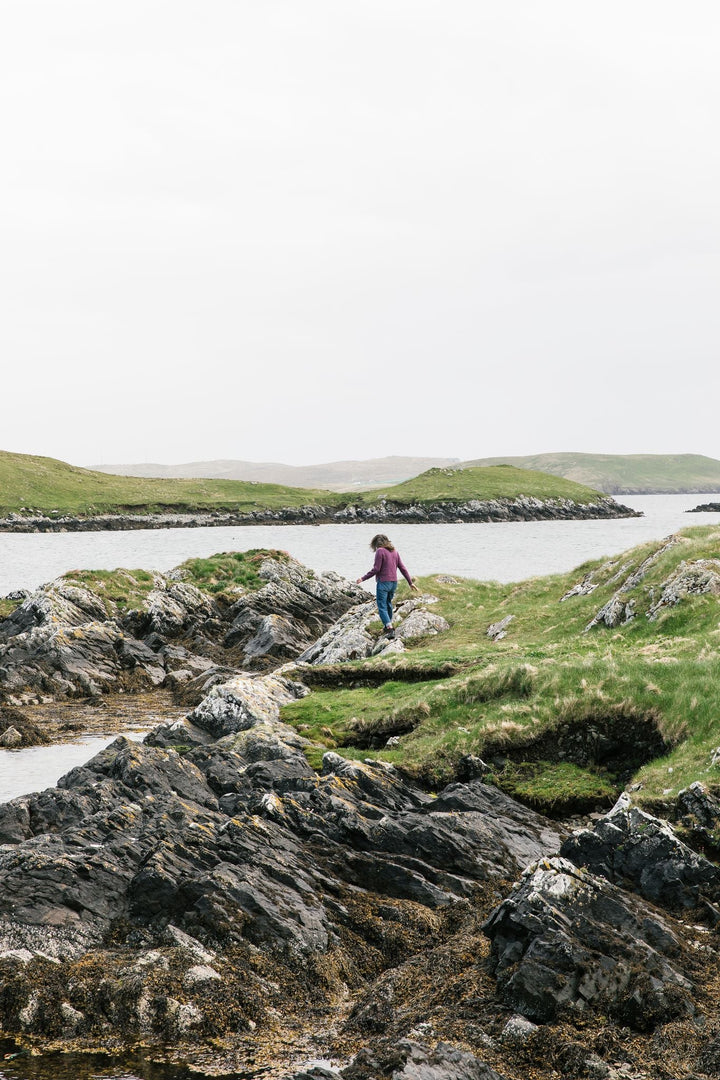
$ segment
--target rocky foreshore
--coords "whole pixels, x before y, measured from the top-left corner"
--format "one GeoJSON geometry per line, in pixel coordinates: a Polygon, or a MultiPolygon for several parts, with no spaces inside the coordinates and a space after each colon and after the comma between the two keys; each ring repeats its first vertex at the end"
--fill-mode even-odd
{"type": "Polygon", "coordinates": [[[477,758],[461,760],[456,780],[438,791],[426,791],[390,764],[326,751],[319,772],[308,763],[317,747],[281,718],[282,707],[306,695],[316,669],[395,650],[448,629],[428,594],[399,605],[396,641],[373,637],[373,605],[358,587],[334,575],[315,575],[291,560],[267,559],[261,566],[262,587],[225,606],[184,581],[159,574],[143,608],[121,614],[63,579],[23,598],[0,626],[0,686],[15,710],[38,696],[100,695],[115,687],[172,686],[189,701],[183,717],[156,726],[141,744],[120,738],[53,788],[0,805],[0,1031],[29,1048],[121,1050],[143,1045],[211,1074],[282,1080],[520,1080],[669,1080],[720,1075],[719,961],[720,869],[706,856],[720,828],[720,804],[698,783],[681,793],[671,811],[675,824],[641,811],[625,793],[611,810],[578,823],[549,820],[486,782],[487,767],[477,758]]]}
{"type": "Polygon", "coordinates": [[[428,524],[433,523],[478,523],[516,521],[604,519],[642,516],[641,513],[619,503],[609,496],[601,497],[591,503],[578,503],[565,498],[539,499],[528,495],[510,499],[472,500],[465,502],[439,502],[432,504],[404,504],[382,501],[371,505],[351,504],[341,508],[317,505],[239,513],[214,512],[210,513],[103,514],[86,516],[12,514],[0,519],[0,532],[27,533],[56,532],[112,531],[147,529],[244,526],[249,525],[388,523],[428,524]]]}
{"type": "Polygon", "coordinates": [[[685,512],[688,513],[706,513],[704,512],[720,513],[720,501],[716,502],[712,502],[699,505],[685,512]]]}

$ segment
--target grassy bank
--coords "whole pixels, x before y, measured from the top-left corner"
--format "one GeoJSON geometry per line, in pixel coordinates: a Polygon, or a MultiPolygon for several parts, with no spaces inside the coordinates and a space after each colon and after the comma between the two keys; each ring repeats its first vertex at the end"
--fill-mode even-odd
{"type": "Polygon", "coordinates": [[[384,498],[403,504],[514,498],[519,495],[533,496],[540,499],[565,498],[584,504],[596,500],[598,492],[563,479],[532,471],[506,467],[466,469],[432,469],[405,483],[367,493],[342,493],[244,481],[188,479],[153,479],[113,475],[75,467],[55,459],[0,452],[0,515],[33,513],[87,516],[109,513],[184,513],[219,511],[247,513],[315,505],[339,509],[349,504],[370,506],[384,498]]]}
{"type": "Polygon", "coordinates": [[[641,784],[636,798],[651,805],[671,798],[696,779],[720,790],[720,766],[711,765],[712,753],[720,744],[720,604],[714,591],[683,596],[678,603],[653,610],[671,579],[689,568],[691,575],[720,570],[712,561],[720,554],[720,531],[707,527],[683,531],[674,545],[646,544],[611,560],[588,563],[571,573],[504,585],[463,580],[453,584],[431,576],[420,584],[441,599],[433,608],[448,619],[451,631],[418,645],[386,664],[386,682],[379,686],[364,685],[362,670],[378,665],[378,660],[359,665],[354,687],[322,688],[284,710],[284,718],[319,743],[360,759],[371,755],[399,766],[434,788],[462,773],[464,755],[476,755],[491,763],[496,784],[544,810],[607,806],[627,784],[641,784]],[[619,600],[636,613],[629,622],[611,628],[602,623],[586,629],[598,611],[628,582],[619,600]],[[430,676],[444,662],[455,674],[409,682],[410,670],[425,668],[430,676]],[[486,628],[512,614],[506,637],[494,642],[487,638],[486,628]],[[593,591],[560,599],[583,580],[593,591]]]}

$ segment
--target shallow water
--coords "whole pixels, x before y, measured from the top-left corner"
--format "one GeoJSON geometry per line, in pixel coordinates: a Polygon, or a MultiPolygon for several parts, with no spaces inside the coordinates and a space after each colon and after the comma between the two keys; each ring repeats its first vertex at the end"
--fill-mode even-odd
{"type": "MultiPolygon", "coordinates": [[[[72,742],[10,750],[0,749],[0,804],[19,796],[54,786],[60,778],[75,767],[84,764],[117,738],[118,734],[100,736],[81,736],[72,742]]],[[[147,733],[147,729],[121,732],[126,738],[140,740],[147,733]]]]}
{"type": "MultiPolygon", "coordinates": [[[[203,1074],[192,1072],[185,1066],[161,1065],[136,1056],[116,1060],[103,1055],[71,1054],[67,1055],[53,1054],[34,1056],[21,1054],[8,1060],[0,1060],[0,1080],[202,1080],[203,1074]]],[[[250,1074],[236,1073],[236,1080],[250,1074]]],[[[4,1053],[12,1053],[12,1046],[8,1046],[4,1053]]],[[[234,1079],[226,1076],[226,1080],[234,1079]]]]}

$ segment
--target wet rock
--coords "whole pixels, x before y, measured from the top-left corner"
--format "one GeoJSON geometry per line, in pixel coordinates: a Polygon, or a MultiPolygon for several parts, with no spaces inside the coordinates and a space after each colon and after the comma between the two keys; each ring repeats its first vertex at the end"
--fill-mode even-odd
{"type": "MultiPolygon", "coordinates": [[[[455,786],[434,799],[402,779],[391,767],[326,755],[322,777],[308,767],[300,737],[276,719],[278,704],[294,692],[280,676],[238,680],[199,712],[204,722],[226,736],[185,752],[120,739],[62,779],[57,788],[0,806],[0,835],[7,845],[0,853],[0,951],[29,953],[31,969],[41,954],[60,963],[55,975],[34,1004],[34,981],[0,965],[0,1019],[6,1030],[47,1031],[49,1007],[58,1018],[61,1001],[85,1015],[82,1031],[139,1032],[173,1038],[210,1024],[203,999],[217,985],[230,1001],[239,982],[254,979],[252,964],[236,960],[230,976],[212,957],[250,946],[278,966],[279,979],[327,954],[345,940],[357,941],[373,904],[403,905],[396,916],[420,938],[432,932],[436,914],[473,895],[480,882],[516,875],[525,859],[556,848],[561,838],[556,828],[491,788],[455,786]],[[143,956],[168,948],[183,949],[183,963],[139,963],[143,956]],[[125,948],[117,955],[103,943],[121,928],[125,948]],[[210,965],[222,978],[196,979],[190,969],[210,965]],[[101,993],[106,1004],[101,1010],[86,1007],[101,993]]],[[[391,932],[385,946],[394,956],[398,931],[391,932]]]]}
{"type": "Polygon", "coordinates": [[[491,965],[497,979],[498,993],[506,1005],[535,1022],[549,1022],[563,1010],[606,1012],[619,1022],[641,1030],[652,1030],[657,1024],[693,1015],[692,984],[683,964],[683,945],[672,926],[638,899],[560,857],[531,863],[512,893],[489,918],[484,929],[491,942],[491,965]]]}
{"type": "Polygon", "coordinates": [[[344,1080],[504,1080],[501,1076],[476,1056],[449,1043],[440,1042],[433,1048],[425,1044],[409,1040],[403,1040],[380,1050],[361,1050],[352,1065],[340,1071],[344,1080]]]}
{"type": "Polygon", "coordinates": [[[428,522],[466,522],[605,519],[642,516],[640,512],[618,503],[609,496],[598,496],[593,503],[577,503],[565,498],[540,499],[532,496],[521,495],[516,497],[462,502],[439,502],[432,504],[405,504],[384,499],[364,505],[349,504],[339,509],[335,506],[312,505],[241,513],[204,513],[101,515],[85,518],[62,515],[12,514],[0,520],[0,532],[70,532],[199,527],[224,527],[253,524],[303,524],[377,522],[419,523],[428,522]]]}
{"type": "Polygon", "coordinates": [[[632,887],[646,899],[671,910],[693,909],[699,905],[703,896],[716,901],[720,887],[720,870],[708,860],[694,851],[677,837],[669,823],[660,820],[630,805],[629,797],[624,794],[609,813],[595,822],[592,828],[582,830],[566,840],[559,853],[579,867],[585,867],[614,883],[632,887]]]}
{"type": "Polygon", "coordinates": [[[23,743],[23,736],[15,727],[11,726],[4,730],[0,736],[0,747],[9,749],[20,747],[23,743]]]}

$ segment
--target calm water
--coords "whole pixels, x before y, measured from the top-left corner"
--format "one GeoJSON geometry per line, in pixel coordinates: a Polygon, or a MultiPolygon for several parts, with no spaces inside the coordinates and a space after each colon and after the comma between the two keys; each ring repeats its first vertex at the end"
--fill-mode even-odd
{"type": "Polygon", "coordinates": [[[232,527],[93,533],[0,535],[0,596],[16,588],[33,588],[71,569],[113,569],[119,566],[165,571],[190,557],[204,557],[217,552],[264,547],[281,548],[316,570],[334,570],[354,580],[372,565],[367,543],[375,532],[387,528],[413,575],[447,573],[487,580],[514,581],[533,576],[566,571],[588,559],[615,554],[644,541],[659,538],[688,525],[720,524],[720,513],[687,515],[684,511],[718,496],[717,495],[627,496],[624,503],[644,512],[644,518],[603,521],[529,522],[456,525],[347,525],[232,527]]]}
{"type": "MultiPolygon", "coordinates": [[[[48,1054],[35,1057],[21,1055],[0,1061],[0,1080],[201,1080],[200,1074],[182,1066],[159,1065],[148,1061],[136,1055],[125,1059],[113,1059],[104,1055],[58,1054],[48,1054]]],[[[15,1048],[9,1039],[6,1046],[0,1046],[9,1056],[15,1048]]]]}
{"type": "Polygon", "coordinates": [[[60,778],[73,768],[86,762],[122,734],[128,739],[141,740],[148,732],[144,731],[127,731],[110,735],[96,736],[81,736],[72,742],[12,750],[0,749],[0,804],[21,795],[54,786],[60,778]]]}

